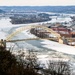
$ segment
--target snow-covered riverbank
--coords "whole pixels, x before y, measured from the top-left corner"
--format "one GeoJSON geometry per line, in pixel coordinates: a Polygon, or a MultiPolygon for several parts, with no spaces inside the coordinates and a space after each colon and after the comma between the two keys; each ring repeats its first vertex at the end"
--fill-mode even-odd
{"type": "Polygon", "coordinates": [[[75,55],[75,47],[70,46],[63,44],[61,44],[57,42],[46,40],[43,41],[45,42],[40,42],[43,44],[43,48],[44,47],[55,50],[61,52],[69,54],[75,55]]]}

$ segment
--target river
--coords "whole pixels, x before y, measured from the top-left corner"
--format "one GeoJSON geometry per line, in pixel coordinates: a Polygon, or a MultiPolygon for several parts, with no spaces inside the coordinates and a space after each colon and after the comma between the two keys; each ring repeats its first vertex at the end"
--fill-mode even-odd
{"type": "MultiPolygon", "coordinates": [[[[42,51],[42,52],[45,52],[46,51],[48,54],[49,52],[63,52],[63,55],[64,53],[69,54],[69,52],[67,52],[67,48],[69,48],[70,49],[71,48],[66,46],[66,48],[65,49],[63,49],[63,46],[61,46],[61,48],[59,46],[57,43],[56,44],[54,43],[54,44],[52,44],[53,47],[52,48],[50,47],[51,45],[50,44],[47,44],[47,46],[46,46],[46,42],[44,44],[42,42],[44,42],[45,40],[32,40],[32,41],[21,41],[21,42],[16,42],[14,43],[17,46],[17,48],[19,48],[19,49],[30,49],[30,50],[37,50],[37,51],[42,51]],[[63,49],[63,51],[60,50],[63,49]],[[66,50],[66,52],[64,50],[66,50]],[[54,45],[56,45],[54,46],[54,45]],[[57,50],[56,49],[57,48],[57,50]],[[56,48],[55,47],[56,47],[56,48]],[[58,47],[58,48],[57,48],[58,47]]],[[[18,28],[22,26],[28,26],[28,25],[38,25],[39,23],[31,23],[31,24],[18,24],[18,25],[14,25],[10,23],[10,19],[9,18],[2,18],[2,19],[0,19],[0,35],[2,35],[2,36],[0,36],[0,40],[2,38],[3,39],[3,38],[6,39],[6,37],[18,28]]],[[[16,40],[16,39],[34,38],[35,36],[30,33],[27,30],[23,31],[16,35],[12,39],[16,40]]],[[[74,49],[73,52],[70,53],[73,54],[75,53],[75,48],[72,48],[72,49],[74,49]]],[[[8,45],[11,47],[11,44],[8,45]]],[[[43,22],[44,23],[44,22],[43,22]]]]}

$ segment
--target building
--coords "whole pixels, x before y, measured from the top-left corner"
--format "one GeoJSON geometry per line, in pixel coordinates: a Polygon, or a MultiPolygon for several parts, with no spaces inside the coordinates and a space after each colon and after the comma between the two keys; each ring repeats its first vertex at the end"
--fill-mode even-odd
{"type": "Polygon", "coordinates": [[[66,37],[72,37],[71,32],[71,30],[64,27],[51,27],[51,29],[52,29],[58,33],[63,37],[63,36],[66,37]]]}

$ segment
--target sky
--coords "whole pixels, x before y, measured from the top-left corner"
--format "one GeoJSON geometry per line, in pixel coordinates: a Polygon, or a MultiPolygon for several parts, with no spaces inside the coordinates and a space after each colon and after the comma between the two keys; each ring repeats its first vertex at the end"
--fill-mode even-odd
{"type": "Polygon", "coordinates": [[[75,0],[0,0],[0,6],[64,6],[71,5],[75,5],[75,0]]]}

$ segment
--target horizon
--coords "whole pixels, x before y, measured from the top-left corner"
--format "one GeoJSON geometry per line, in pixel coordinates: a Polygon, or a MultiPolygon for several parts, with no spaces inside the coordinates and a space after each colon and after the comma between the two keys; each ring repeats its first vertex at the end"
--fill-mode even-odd
{"type": "Polygon", "coordinates": [[[70,6],[75,5],[75,0],[39,0],[41,1],[37,0],[26,0],[28,1],[20,0],[0,0],[0,6],[70,6]]]}

